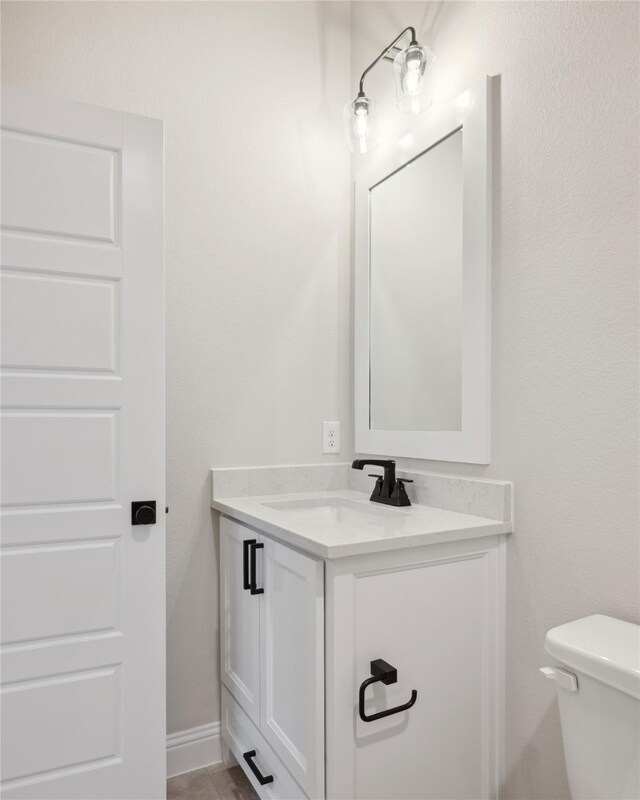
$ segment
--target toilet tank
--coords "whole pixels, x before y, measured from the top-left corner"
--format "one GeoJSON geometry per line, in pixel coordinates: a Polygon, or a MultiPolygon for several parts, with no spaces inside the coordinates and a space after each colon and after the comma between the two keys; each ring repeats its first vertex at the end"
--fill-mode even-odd
{"type": "Polygon", "coordinates": [[[545,649],[563,666],[564,670],[543,670],[547,676],[556,678],[567,773],[573,800],[638,800],[640,796],[640,626],[602,615],[593,615],[551,629],[546,636],[545,649]],[[567,672],[576,676],[576,681],[567,672]]]}

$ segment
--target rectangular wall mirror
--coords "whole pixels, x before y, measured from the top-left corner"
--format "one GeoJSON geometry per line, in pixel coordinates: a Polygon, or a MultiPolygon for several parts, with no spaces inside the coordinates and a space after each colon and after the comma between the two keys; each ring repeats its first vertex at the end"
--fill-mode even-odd
{"type": "Polygon", "coordinates": [[[495,79],[489,78],[448,105],[428,110],[415,129],[393,148],[357,175],[355,201],[356,283],[355,375],[356,451],[361,453],[476,463],[489,463],[490,411],[491,114],[495,79]]]}

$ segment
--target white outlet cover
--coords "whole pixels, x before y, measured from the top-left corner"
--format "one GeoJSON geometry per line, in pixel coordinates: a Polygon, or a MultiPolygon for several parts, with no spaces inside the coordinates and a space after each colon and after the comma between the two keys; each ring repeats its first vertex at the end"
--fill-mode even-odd
{"type": "Polygon", "coordinates": [[[340,422],[336,421],[324,421],[322,424],[322,430],[323,434],[322,439],[322,451],[324,454],[340,452],[340,422]]]}

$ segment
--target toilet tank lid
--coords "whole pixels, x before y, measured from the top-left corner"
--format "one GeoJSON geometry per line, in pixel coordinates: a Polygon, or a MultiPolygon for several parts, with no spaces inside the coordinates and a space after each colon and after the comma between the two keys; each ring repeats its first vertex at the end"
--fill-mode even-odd
{"type": "Polygon", "coordinates": [[[640,700],[640,626],[603,615],[593,615],[555,627],[547,632],[545,643],[545,650],[563,664],[634,697],[640,700]]]}

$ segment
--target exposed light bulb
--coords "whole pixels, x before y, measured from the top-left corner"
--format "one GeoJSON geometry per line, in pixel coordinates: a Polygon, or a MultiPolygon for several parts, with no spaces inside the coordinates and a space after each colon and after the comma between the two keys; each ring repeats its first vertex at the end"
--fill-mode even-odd
{"type": "Polygon", "coordinates": [[[363,95],[359,95],[354,101],[345,107],[344,115],[347,137],[352,152],[363,154],[375,149],[377,144],[372,134],[372,122],[371,113],[373,105],[371,100],[363,95]]]}
{"type": "Polygon", "coordinates": [[[407,72],[403,79],[403,88],[405,93],[412,96],[420,93],[422,89],[422,82],[423,80],[419,70],[419,64],[416,66],[410,66],[408,62],[407,67],[408,67],[407,72]]]}
{"type": "Polygon", "coordinates": [[[354,104],[354,112],[355,116],[354,125],[354,131],[357,137],[366,139],[368,128],[368,106],[366,102],[358,101],[354,104]]]}
{"type": "Polygon", "coordinates": [[[423,57],[421,48],[417,45],[413,45],[407,49],[406,64],[408,68],[416,69],[420,69],[423,57]]]}
{"type": "Polygon", "coordinates": [[[357,117],[355,123],[355,131],[356,135],[360,138],[366,138],[368,125],[367,124],[367,119],[364,117],[357,117]]]}
{"type": "Polygon", "coordinates": [[[406,94],[411,95],[415,95],[420,93],[422,88],[423,72],[421,69],[423,60],[421,50],[417,49],[410,49],[406,57],[405,66],[406,72],[403,78],[403,88],[406,94]]]}
{"type": "Polygon", "coordinates": [[[427,64],[432,60],[433,55],[430,50],[415,43],[411,45],[406,49],[398,53],[394,61],[394,67],[396,82],[397,104],[399,110],[404,112],[417,114],[426,109],[430,104],[430,100],[425,94],[425,82],[424,77],[427,64]]]}

